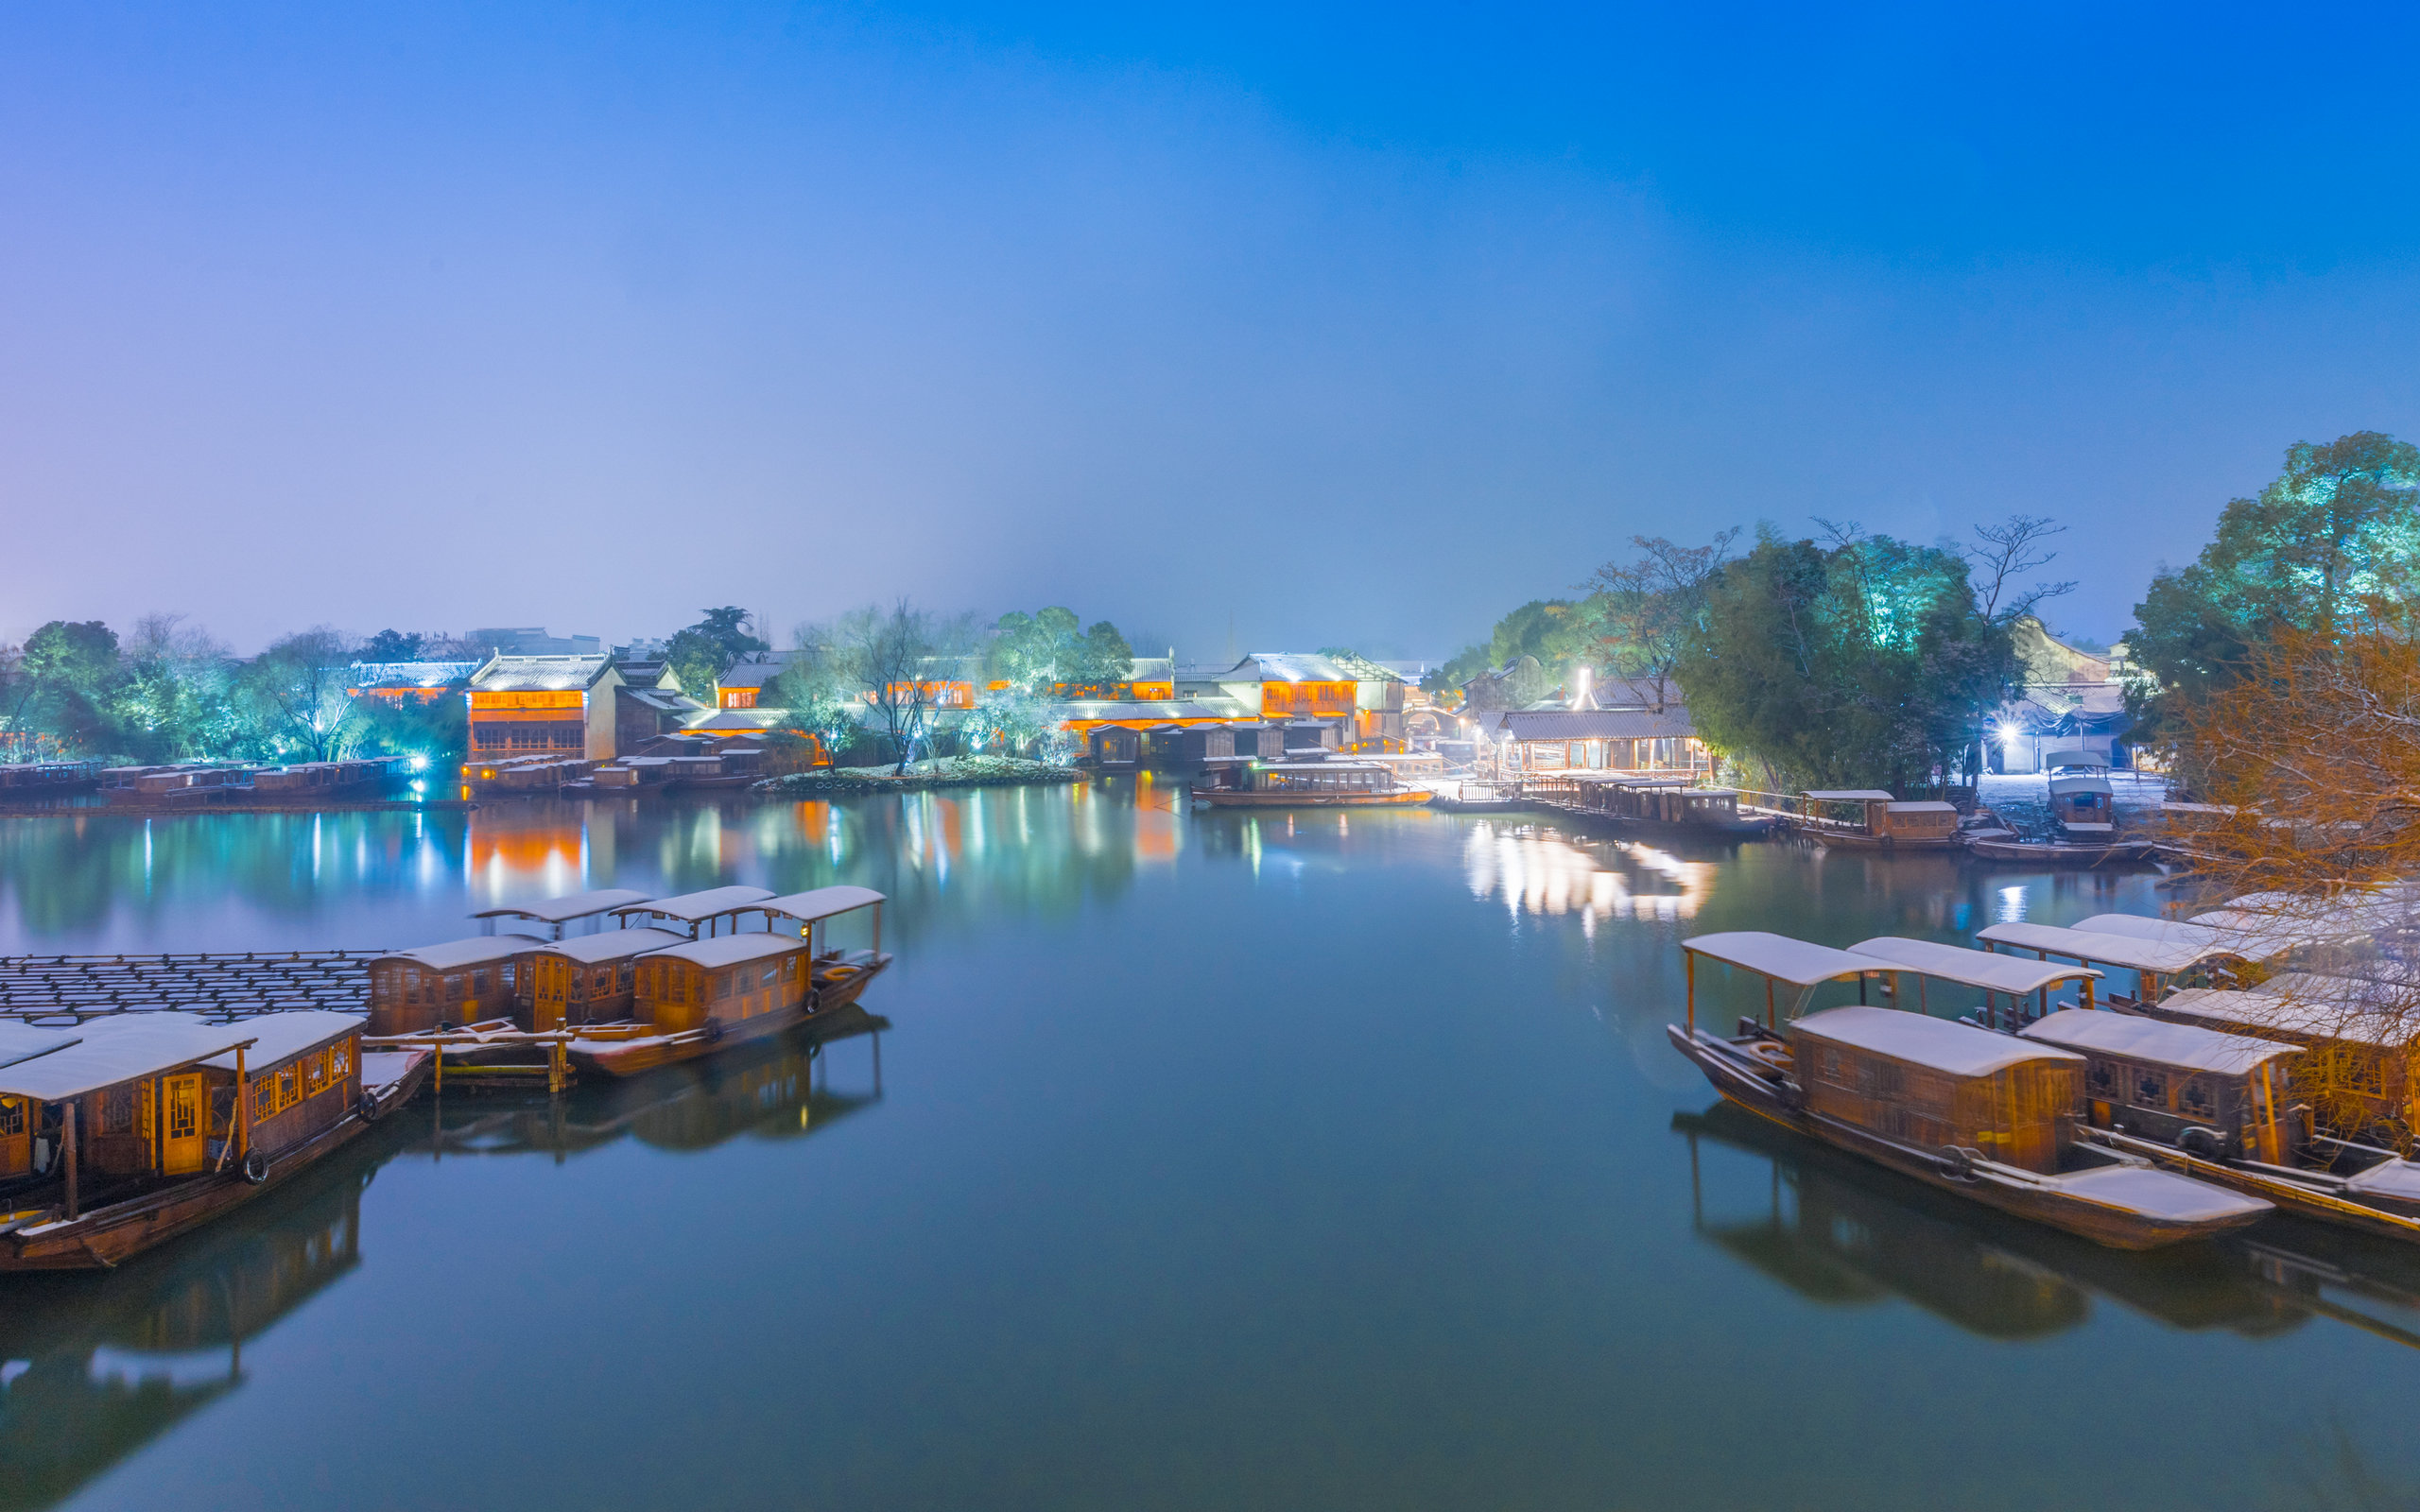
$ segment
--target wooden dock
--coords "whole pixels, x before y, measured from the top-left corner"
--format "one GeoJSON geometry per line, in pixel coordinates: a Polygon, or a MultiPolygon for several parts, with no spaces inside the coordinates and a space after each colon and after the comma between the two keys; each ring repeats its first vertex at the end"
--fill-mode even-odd
{"type": "Polygon", "coordinates": [[[40,954],[0,956],[0,1019],[38,1022],[78,1022],[104,1014],[174,1009],[230,1019],[272,1012],[316,1009],[367,1014],[369,999],[368,962],[389,953],[382,950],[319,950],[309,951],[93,955],[40,954]]]}

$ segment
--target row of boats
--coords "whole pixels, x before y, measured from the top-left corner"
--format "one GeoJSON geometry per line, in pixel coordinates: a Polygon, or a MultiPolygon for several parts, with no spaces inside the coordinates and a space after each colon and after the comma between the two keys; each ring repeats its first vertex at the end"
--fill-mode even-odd
{"type": "Polygon", "coordinates": [[[799,1028],[846,1025],[866,988],[892,961],[880,948],[883,894],[849,885],[779,896],[758,887],[729,886],[660,899],[631,890],[592,891],[483,912],[490,930],[509,919],[524,928],[390,954],[369,962],[368,1015],[322,1009],[274,1011],[236,1019],[168,1009],[0,1019],[0,1270],[103,1268],[202,1225],[322,1160],[419,1092],[451,1077],[562,1086],[583,1072],[617,1078],[707,1057],[799,1028]],[[860,912],[872,919],[871,948],[836,944],[835,925],[860,912]],[[601,927],[567,937],[566,926],[585,919],[601,927]]]}
{"type": "Polygon", "coordinates": [[[2420,1166],[2387,1144],[2420,1124],[2420,1045],[2402,1015],[2374,1006],[2377,984],[2288,970],[2313,937],[2221,910],[2187,923],[2104,913],[2069,927],[2003,922],[1979,932],[1981,950],[1887,936],[1839,949],[1760,931],[1702,935],[1683,941],[1688,982],[1685,1022],[1667,1027],[1671,1041],[1728,1101],[1785,1127],[1948,1192],[2120,1248],[2146,1249],[2242,1228],[2276,1211],[2420,1242],[2420,1166]],[[1699,967],[1711,961],[1763,980],[1765,1018],[1742,1017],[1729,1035],[1698,1026],[1699,967]],[[1930,1012],[1930,984],[1983,994],[1981,1004],[1952,1021],[1930,1012]],[[1858,1003],[1807,1011],[1819,989],[1854,984],[1858,1003]],[[2335,1069],[2328,1098],[2300,1080],[2315,1057],[2335,1069]],[[2134,973],[2135,992],[2095,995],[2110,968],[2134,973]]]}

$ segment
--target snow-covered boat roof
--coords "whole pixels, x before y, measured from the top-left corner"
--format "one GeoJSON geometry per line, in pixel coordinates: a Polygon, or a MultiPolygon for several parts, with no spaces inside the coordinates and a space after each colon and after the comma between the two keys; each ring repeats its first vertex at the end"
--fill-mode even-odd
{"type": "Polygon", "coordinates": [[[251,1023],[208,1025],[188,1013],[162,1011],[116,1014],[92,1020],[78,1029],[79,1041],[0,1068],[0,1093],[48,1102],[63,1101],[122,1083],[180,1070],[254,1040],[259,1031],[251,1023]]]}
{"type": "Polygon", "coordinates": [[[648,893],[631,889],[614,888],[586,891],[550,898],[521,904],[490,908],[472,915],[475,919],[516,917],[550,923],[561,923],[648,900],[648,893]]]}
{"type": "Polygon", "coordinates": [[[766,914],[810,922],[888,901],[886,895],[873,889],[850,885],[838,885],[769,899],[758,905],[766,914]]]}
{"type": "Polygon", "coordinates": [[[2398,1016],[2357,1007],[2304,1003],[2273,995],[2220,989],[2189,989],[2170,994],[2157,1005],[2159,1013],[2179,1015],[2205,1023],[2236,1025],[2313,1040],[2330,1040],[2396,1049],[2407,1048],[2420,1032],[2420,1020],[2408,1022],[2398,1016]]]}
{"type": "MultiPolygon", "coordinates": [[[[284,1062],[364,1028],[364,1016],[325,1010],[299,1010],[261,1015],[235,1025],[252,1038],[253,1043],[244,1051],[248,1074],[284,1062]]],[[[204,1061],[212,1068],[233,1072],[237,1068],[233,1052],[204,1061]]]]}
{"type": "Polygon", "coordinates": [[[2063,767],[2094,767],[2107,769],[2114,765],[2107,754],[2083,748],[2065,748],[2046,753],[2041,759],[2040,765],[2046,770],[2063,767]]]}
{"type": "Polygon", "coordinates": [[[2024,995],[2059,983],[2100,977],[2103,973],[2086,965],[2031,960],[1928,941],[1883,936],[1851,945],[1849,952],[1899,969],[1995,992],[2024,995]]]}
{"type": "Polygon", "coordinates": [[[1888,804],[1886,812],[1893,814],[1957,812],[1954,804],[1939,800],[1912,800],[1903,801],[1893,800],[1888,804]]]}
{"type": "Polygon", "coordinates": [[[2070,1196],[2099,1203],[2123,1211],[2182,1223],[2214,1221],[2272,1209],[2273,1203],[2170,1172],[2136,1166],[2115,1165],[2050,1177],[2046,1183],[2070,1196]]]}
{"type": "Polygon", "coordinates": [[[761,932],[720,936],[701,940],[684,941],[650,954],[683,960],[710,971],[804,950],[804,944],[796,936],[761,932]]]}
{"type": "Polygon", "coordinates": [[[1810,1015],[1790,1024],[1790,1036],[1849,1046],[1962,1076],[1986,1075],[2016,1064],[2044,1060],[2081,1063],[2083,1057],[2059,1048],[1904,1010],[1865,1006],[1843,1006],[1810,1015]]]}
{"type": "Polygon", "coordinates": [[[694,923],[720,915],[743,910],[754,903],[775,896],[769,888],[734,885],[635,903],[610,910],[617,916],[652,915],[672,918],[694,923]]]}
{"type": "Polygon", "coordinates": [[[1997,944],[2040,951],[2136,971],[2169,973],[2180,971],[2203,960],[2229,954],[2215,946],[2100,933],[2037,923],[2011,922],[1991,925],[1978,932],[1978,938],[1997,944]]]}
{"type": "Polygon", "coordinates": [[[78,1037],[72,1031],[39,1028],[14,1020],[0,1020],[0,1068],[35,1056],[47,1054],[77,1042],[78,1037]]]}
{"type": "Polygon", "coordinates": [[[2220,928],[2202,921],[2207,914],[2188,922],[2165,920],[2132,915],[2109,914],[2087,917],[2072,927],[2083,932],[2122,935],[2171,943],[2187,943],[2217,948],[2222,954],[2255,961],[2266,961],[2286,954],[2307,942],[2305,938],[2271,933],[2261,934],[2232,928],[2220,928]]]}
{"type": "Polygon", "coordinates": [[[2195,1026],[2105,1011],[2074,1008],[2055,1012],[2018,1032],[2023,1037],[2083,1052],[2100,1052],[2187,1070],[2240,1074],[2270,1059],[2290,1058],[2296,1054],[2294,1046],[2195,1026]]]}
{"type": "Polygon", "coordinates": [[[1893,801],[1893,795],[1880,790],[1808,790],[1802,795],[1806,798],[1824,801],[1893,801]]]}
{"type": "Polygon", "coordinates": [[[602,931],[544,945],[538,954],[562,956],[584,966],[614,961],[687,942],[687,936],[648,925],[602,931]]]}
{"type": "Polygon", "coordinates": [[[491,936],[482,936],[396,952],[378,960],[408,960],[431,970],[445,972],[496,962],[533,949],[544,942],[531,936],[509,933],[491,936]]]}
{"type": "Polygon", "coordinates": [[[2249,988],[2250,992],[2334,1007],[2374,1007],[2390,1010],[2420,1000],[2420,988],[2396,982],[2295,971],[2280,973],[2249,988]]]}
{"type": "Polygon", "coordinates": [[[1683,949],[1803,988],[1823,982],[1853,977],[1885,969],[1871,960],[1830,948],[1767,932],[1747,931],[1710,934],[1682,940],[1683,949]]]}
{"type": "Polygon", "coordinates": [[[2406,1202],[2420,1202],[2420,1164],[2408,1160],[2397,1159],[2383,1161],[2355,1176],[2346,1182],[2346,1191],[2365,1195],[2388,1197],[2406,1202]]]}

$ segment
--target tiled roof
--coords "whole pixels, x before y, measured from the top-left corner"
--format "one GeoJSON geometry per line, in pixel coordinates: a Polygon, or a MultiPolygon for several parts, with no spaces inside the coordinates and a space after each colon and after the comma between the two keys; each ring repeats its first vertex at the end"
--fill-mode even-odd
{"type": "Polygon", "coordinates": [[[1517,742],[1555,743],[1579,740],[1694,737],[1696,733],[1685,710],[1675,706],[1660,712],[1637,710],[1565,710],[1489,711],[1474,716],[1481,732],[1493,739],[1502,731],[1517,742]]]}
{"type": "Polygon", "coordinates": [[[584,690],[595,685],[613,668],[606,655],[535,656],[499,655],[493,656],[470,678],[470,686],[483,692],[552,691],[584,690]]]}

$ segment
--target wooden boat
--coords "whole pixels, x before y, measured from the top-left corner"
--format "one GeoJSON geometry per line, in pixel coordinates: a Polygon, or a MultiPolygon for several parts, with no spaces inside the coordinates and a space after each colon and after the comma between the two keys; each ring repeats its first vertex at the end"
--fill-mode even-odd
{"type": "MultiPolygon", "coordinates": [[[[2369,984],[2294,973],[2271,979],[2256,991],[2188,988],[2141,1006],[2141,1011],[2156,1019],[2279,1042],[2325,1057],[2341,1082],[2338,1093],[2360,1110],[2356,1118],[2388,1128],[2420,1128],[2420,1037],[2405,1015],[2363,1005],[2369,984]]],[[[2340,1131],[2363,1136],[2369,1129],[2357,1127],[2340,1131]]]]}
{"type": "Polygon", "coordinates": [[[2042,866],[2093,866],[2151,861],[2158,852],[2158,843],[2148,840],[2107,841],[2099,843],[2034,841],[1998,838],[1971,833],[1961,836],[1965,850],[1980,859],[2042,866]]]}
{"type": "Polygon", "coordinates": [[[285,1180],[345,1143],[405,1096],[428,1069],[427,1054],[382,1057],[371,1067],[359,1050],[363,1021],[354,1015],[313,1010],[273,1013],[231,1023],[208,1023],[194,1015],[165,1011],[113,1014],[56,1032],[9,1023],[0,1048],[0,1270],[107,1267],[209,1221],[285,1180]]]}
{"type": "Polygon", "coordinates": [[[2051,819],[2063,833],[2082,842],[2111,840],[2116,836],[2114,792],[2108,777],[2110,763],[2106,755],[2083,749],[2065,749],[2048,753],[2041,764],[2047,772],[2051,819]]]}
{"type": "Polygon", "coordinates": [[[1533,799],[1582,819],[1603,821],[1617,830],[1630,830],[1682,838],[1703,837],[1751,838],[1768,833],[1775,825],[1772,816],[1741,816],[1737,789],[1695,786],[1691,778],[1640,778],[1625,774],[1574,772],[1524,786],[1533,799]]]}
{"type": "Polygon", "coordinates": [[[1957,810],[1946,801],[1901,801],[1881,790],[1810,790],[1802,795],[1801,829],[1824,846],[1900,851],[1952,850],[1960,846],[1957,810]]]}
{"type": "Polygon", "coordinates": [[[2307,1217],[2420,1243],[2420,1165],[2387,1150],[2319,1134],[2290,1106],[2292,1062],[2300,1051],[2293,1045],[2149,1018],[2077,1008],[2058,1012],[2019,1031],[2023,1037],[2076,1052],[2087,1060],[2078,1111],[2088,1137],[2195,1177],[2253,1194],[2307,1217]]]}
{"type": "Polygon", "coordinates": [[[759,897],[707,900],[728,905],[699,915],[700,903],[675,899],[639,904],[625,912],[675,919],[696,913],[695,925],[708,931],[728,917],[735,932],[707,934],[637,956],[633,1017],[629,1022],[586,1024],[567,1043],[567,1054],[580,1070],[628,1075],[712,1054],[722,1048],[822,1021],[852,1005],[893,958],[880,951],[880,918],[886,896],[870,889],[842,885],[777,898],[757,889],[717,889],[717,893],[750,892],[759,897]],[[873,913],[873,947],[856,952],[830,947],[825,938],[832,920],[862,909],[873,913]],[[738,933],[740,918],[760,914],[768,928],[738,933]],[[771,928],[777,920],[801,926],[796,936],[771,928]]]}
{"type": "Polygon", "coordinates": [[[1413,807],[1430,803],[1435,794],[1426,787],[1397,786],[1393,772],[1380,764],[1344,760],[1316,760],[1253,765],[1217,774],[1220,780],[1232,780],[1236,785],[1192,788],[1193,799],[1212,807],[1413,807]]]}
{"type": "Polygon", "coordinates": [[[1776,983],[1796,988],[1799,1007],[1825,982],[1858,982],[1893,967],[1874,954],[1839,951],[1756,931],[1698,936],[1684,942],[1689,982],[1687,1020],[1667,1028],[1669,1039],[1724,1097],[1769,1120],[1944,1190],[2119,1248],[2141,1249],[2202,1238],[2253,1222],[2272,1211],[2271,1203],[2155,1169],[2149,1160],[2074,1138],[2074,1113],[2084,1058],[2071,1052],[1914,1013],[1859,1005],[1792,1017],[1787,1030],[1743,1019],[1735,1037],[1719,1037],[1695,1028],[1696,968],[1701,955],[1764,976],[1771,1021],[1776,983]]]}

